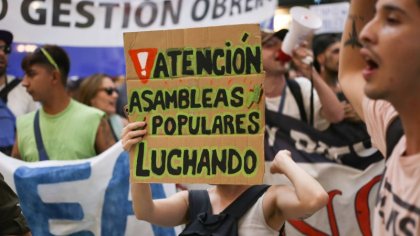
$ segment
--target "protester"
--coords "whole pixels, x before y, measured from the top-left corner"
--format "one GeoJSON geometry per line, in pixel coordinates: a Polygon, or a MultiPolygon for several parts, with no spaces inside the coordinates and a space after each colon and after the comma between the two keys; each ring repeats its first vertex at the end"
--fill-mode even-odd
{"type": "Polygon", "coordinates": [[[79,89],[78,100],[86,105],[95,107],[105,112],[109,123],[112,129],[111,130],[116,141],[120,139],[123,127],[128,124],[127,120],[116,113],[116,102],[119,96],[118,91],[115,84],[112,79],[108,76],[104,74],[94,74],[84,79],[81,83],[79,89]]]}
{"type": "Polygon", "coordinates": [[[420,89],[420,45],[418,41],[420,34],[420,2],[416,0],[352,0],[342,42],[339,79],[344,93],[360,116],[365,121],[373,143],[386,157],[386,166],[381,184],[379,188],[378,197],[373,219],[373,235],[420,235],[420,189],[417,184],[420,180],[420,137],[420,114],[417,109],[420,105],[419,93],[420,89]],[[401,136],[397,135],[399,118],[405,134],[401,136]]]}
{"type": "Polygon", "coordinates": [[[362,123],[362,121],[353,108],[348,102],[344,95],[338,82],[338,74],[341,36],[339,34],[329,33],[324,33],[326,34],[316,35],[313,39],[312,47],[314,54],[314,66],[317,70],[322,78],[328,85],[336,94],[342,103],[344,107],[344,120],[362,123]]]}
{"type": "Polygon", "coordinates": [[[13,34],[5,30],[0,30],[0,126],[2,129],[0,133],[0,151],[7,155],[11,154],[12,149],[15,139],[15,129],[16,117],[35,110],[37,106],[30,95],[26,92],[25,88],[21,85],[20,80],[6,73],[8,64],[8,55],[10,54],[13,40],[13,34]]]}
{"type": "Polygon", "coordinates": [[[70,61],[65,51],[60,47],[53,45],[47,45],[40,48],[33,53],[26,56],[22,62],[22,67],[25,72],[25,76],[22,82],[22,84],[32,96],[34,100],[38,101],[42,104],[42,108],[35,112],[30,113],[18,118],[17,123],[17,140],[13,148],[12,155],[25,161],[54,160],[67,160],[82,159],[92,157],[110,147],[114,142],[110,129],[103,112],[97,109],[86,106],[75,101],[70,97],[66,90],[66,82],[70,67],[70,61]]]}
{"type": "Polygon", "coordinates": [[[286,77],[287,70],[285,62],[281,60],[278,55],[282,44],[282,39],[275,34],[262,31],[262,43],[263,67],[266,73],[264,88],[266,99],[266,103],[267,109],[272,111],[281,112],[297,119],[304,119],[309,120],[313,119],[313,126],[320,130],[326,129],[330,123],[335,123],[341,121],[343,117],[342,106],[338,100],[318,74],[313,70],[311,65],[308,65],[302,62],[304,58],[312,56],[310,50],[306,48],[304,44],[294,50],[293,61],[295,66],[302,71],[306,71],[307,78],[301,77],[295,79],[301,92],[304,109],[307,117],[303,117],[299,109],[299,105],[291,90],[289,81],[286,77]],[[312,81],[314,90],[312,90],[310,78],[312,81]],[[311,96],[313,96],[313,101],[311,101],[311,96]],[[310,110],[313,105],[313,111],[310,110]]]}
{"type": "Polygon", "coordinates": [[[341,92],[338,82],[338,72],[339,62],[340,42],[341,38],[340,35],[330,33],[326,33],[322,34],[313,36],[312,47],[314,55],[314,66],[320,75],[335,93],[341,92]]]}
{"type": "MultiPolygon", "coordinates": [[[[294,218],[307,217],[326,205],[329,197],[320,184],[293,162],[288,151],[280,151],[273,160],[270,170],[272,173],[285,174],[293,184],[293,187],[285,186],[271,186],[258,200],[252,207],[238,222],[238,235],[278,235],[281,228],[287,219],[294,218]]],[[[151,194],[150,184],[142,183],[132,183],[132,190],[133,208],[137,218],[155,224],[165,226],[174,226],[189,223],[192,219],[188,217],[189,207],[189,191],[181,191],[165,199],[157,200],[153,200],[151,194]]],[[[209,197],[213,214],[219,214],[239,196],[251,186],[243,185],[215,185],[207,190],[209,197]]],[[[123,131],[122,139],[122,143],[125,150],[129,151],[131,147],[141,141],[146,133],[145,127],[147,122],[134,122],[126,126],[123,131]]]]}
{"type": "Polygon", "coordinates": [[[7,75],[8,56],[11,52],[11,48],[13,40],[13,36],[11,32],[4,30],[0,30],[0,92],[2,101],[7,104],[7,105],[11,111],[16,117],[27,113],[36,110],[38,106],[22,85],[19,79],[9,75],[7,75]]]}
{"type": "MultiPolygon", "coordinates": [[[[279,55],[284,34],[274,33],[269,33],[261,31],[262,45],[263,65],[266,75],[264,83],[264,88],[266,107],[268,111],[284,114],[288,116],[302,121],[312,126],[318,130],[324,130],[328,128],[331,123],[337,123],[343,119],[344,113],[342,106],[335,95],[312,67],[312,66],[301,62],[304,58],[312,56],[310,50],[303,44],[294,50],[293,61],[295,65],[307,74],[307,76],[312,78],[313,88],[311,82],[308,78],[301,77],[291,80],[287,78],[287,72],[286,63],[279,55]]],[[[270,121],[267,123],[268,139],[273,139],[274,133],[270,132],[270,121]]]]}

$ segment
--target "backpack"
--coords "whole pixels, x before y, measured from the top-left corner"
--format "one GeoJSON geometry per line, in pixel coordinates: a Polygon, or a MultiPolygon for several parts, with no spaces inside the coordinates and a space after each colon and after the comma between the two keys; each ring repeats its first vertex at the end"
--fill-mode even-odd
{"type": "Polygon", "coordinates": [[[213,215],[210,201],[207,190],[189,190],[189,217],[190,221],[180,235],[181,236],[238,236],[238,221],[255,203],[264,192],[268,189],[269,185],[256,185],[249,188],[243,193],[232,203],[219,214],[217,215],[213,215]]]}
{"type": "Polygon", "coordinates": [[[14,115],[3,101],[0,98],[0,125],[1,129],[0,136],[0,152],[2,152],[7,155],[10,155],[15,141],[16,119],[14,115]]]}
{"type": "Polygon", "coordinates": [[[8,100],[8,93],[16,87],[21,81],[20,79],[15,79],[11,81],[9,82],[11,83],[7,83],[5,87],[0,91],[0,98],[3,102],[7,104],[8,100]]]}
{"type": "Polygon", "coordinates": [[[389,125],[386,131],[386,161],[388,160],[391,155],[394,148],[404,134],[404,132],[401,121],[400,117],[396,117],[389,125]]]}
{"type": "Polygon", "coordinates": [[[18,85],[21,81],[19,79],[15,79],[8,83],[7,83],[5,87],[0,91],[0,125],[1,129],[0,136],[0,151],[7,155],[10,155],[15,141],[16,123],[16,119],[14,115],[7,106],[8,96],[9,92],[18,85]]]}

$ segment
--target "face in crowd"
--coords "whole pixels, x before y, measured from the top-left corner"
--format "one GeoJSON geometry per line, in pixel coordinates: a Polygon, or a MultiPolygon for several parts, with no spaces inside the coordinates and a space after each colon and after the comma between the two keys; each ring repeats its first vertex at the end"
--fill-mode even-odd
{"type": "Polygon", "coordinates": [[[117,113],[116,112],[116,102],[118,97],[118,93],[115,84],[112,80],[112,79],[108,77],[104,77],[102,80],[102,83],[100,87],[97,91],[95,96],[91,99],[91,105],[103,111],[109,115],[117,113]]]}
{"type": "Polygon", "coordinates": [[[332,44],[325,50],[325,51],[321,57],[322,62],[321,63],[323,64],[324,68],[327,72],[336,73],[338,73],[339,61],[340,43],[341,42],[336,42],[332,44]]]}
{"type": "Polygon", "coordinates": [[[361,51],[363,57],[366,61],[367,65],[363,71],[363,75],[366,81],[365,90],[366,95],[373,99],[386,99],[394,103],[406,103],[410,100],[400,98],[417,99],[420,85],[420,1],[416,0],[379,0],[376,5],[376,12],[374,17],[364,28],[359,36],[364,47],[361,51]]]}
{"type": "Polygon", "coordinates": [[[46,45],[39,48],[34,52],[26,56],[22,61],[21,66],[25,73],[25,75],[21,83],[26,89],[28,93],[32,96],[34,100],[42,103],[49,102],[53,93],[58,91],[59,92],[64,91],[70,67],[70,61],[68,56],[64,49],[54,45],[46,45]]]}
{"type": "Polygon", "coordinates": [[[84,79],[81,84],[79,90],[79,96],[78,100],[86,105],[95,107],[103,111],[108,115],[116,114],[116,102],[118,97],[118,93],[114,81],[108,76],[104,74],[95,74],[84,79]]]}
{"type": "Polygon", "coordinates": [[[263,68],[267,73],[278,74],[284,74],[286,71],[285,66],[283,62],[279,60],[279,52],[281,49],[282,41],[277,37],[273,36],[266,40],[263,39],[262,48],[262,60],[263,68]]]}
{"type": "Polygon", "coordinates": [[[10,52],[10,45],[7,45],[6,42],[0,39],[0,77],[5,75],[8,63],[8,55],[10,52]]]}

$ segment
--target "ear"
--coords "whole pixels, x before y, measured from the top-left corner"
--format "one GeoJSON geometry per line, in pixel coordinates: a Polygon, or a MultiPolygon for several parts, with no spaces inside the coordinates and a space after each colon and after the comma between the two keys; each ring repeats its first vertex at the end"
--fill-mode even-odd
{"type": "Polygon", "coordinates": [[[325,55],[326,54],[322,53],[318,55],[316,59],[317,59],[317,60],[321,67],[325,62],[325,55]]]}
{"type": "Polygon", "coordinates": [[[61,73],[57,70],[53,70],[52,74],[53,78],[53,83],[62,83],[61,78],[61,73]]]}

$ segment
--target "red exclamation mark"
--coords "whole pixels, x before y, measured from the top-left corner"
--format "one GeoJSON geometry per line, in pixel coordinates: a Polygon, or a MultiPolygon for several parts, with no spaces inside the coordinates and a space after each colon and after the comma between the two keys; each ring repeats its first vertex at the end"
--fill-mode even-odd
{"type": "Polygon", "coordinates": [[[148,52],[139,52],[137,55],[138,60],[140,64],[141,73],[139,73],[143,76],[146,76],[147,73],[145,68],[146,68],[147,59],[148,55],[148,52]]]}
{"type": "Polygon", "coordinates": [[[156,56],[157,52],[157,48],[146,48],[144,49],[135,49],[129,50],[129,54],[138,77],[143,83],[147,83],[149,79],[154,68],[154,63],[156,56]]]}

